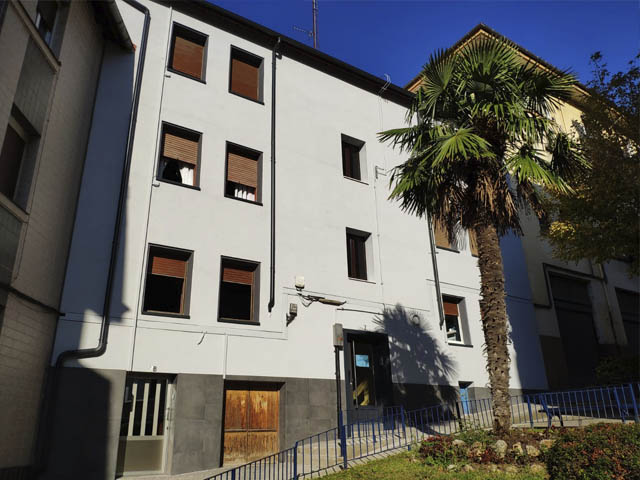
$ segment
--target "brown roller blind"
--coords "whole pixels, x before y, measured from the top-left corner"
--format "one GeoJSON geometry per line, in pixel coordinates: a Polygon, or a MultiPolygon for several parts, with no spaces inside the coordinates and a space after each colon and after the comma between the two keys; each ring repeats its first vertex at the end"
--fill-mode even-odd
{"type": "Polygon", "coordinates": [[[458,316],[458,307],[456,303],[451,302],[447,301],[443,301],[443,307],[445,315],[451,315],[458,316]]]}
{"type": "Polygon", "coordinates": [[[468,231],[469,235],[469,240],[470,248],[472,255],[477,256],[478,256],[478,248],[477,239],[475,231],[471,229],[471,230],[468,231]]]}
{"type": "Polygon", "coordinates": [[[151,273],[157,275],[169,276],[181,278],[185,278],[186,268],[186,261],[178,259],[164,257],[156,255],[153,255],[152,260],[151,273]]]}
{"type": "Polygon", "coordinates": [[[233,182],[247,186],[252,187],[257,189],[258,183],[258,160],[242,155],[238,152],[229,151],[228,156],[228,163],[227,180],[233,182]]]}
{"type": "Polygon", "coordinates": [[[253,270],[244,269],[233,267],[223,266],[223,281],[225,282],[242,284],[253,285],[253,270]]]}
{"type": "Polygon", "coordinates": [[[247,63],[237,58],[232,58],[231,69],[231,88],[232,92],[257,100],[259,99],[259,67],[247,63]]]}
{"type": "Polygon", "coordinates": [[[165,131],[164,135],[163,156],[181,161],[190,164],[197,165],[198,155],[198,141],[179,136],[165,131]]]}
{"type": "Polygon", "coordinates": [[[448,239],[448,236],[446,231],[440,223],[434,220],[433,224],[434,228],[435,242],[437,247],[451,248],[451,245],[448,239]]]}
{"type": "Polygon", "coordinates": [[[172,68],[176,70],[200,79],[202,78],[203,57],[204,51],[204,45],[194,42],[176,34],[174,38],[172,68]]]}

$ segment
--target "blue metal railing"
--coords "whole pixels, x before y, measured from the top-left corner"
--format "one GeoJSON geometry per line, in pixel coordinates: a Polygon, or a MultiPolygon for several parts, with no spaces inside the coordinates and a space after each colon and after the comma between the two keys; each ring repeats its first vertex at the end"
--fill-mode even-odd
{"type": "MultiPolygon", "coordinates": [[[[411,448],[411,445],[434,436],[455,434],[463,430],[491,428],[493,424],[492,399],[470,399],[408,411],[401,407],[386,407],[381,415],[344,423],[341,415],[339,426],[297,441],[293,447],[215,475],[206,480],[296,480],[335,468],[348,468],[349,462],[400,448],[411,448]]],[[[550,427],[557,416],[561,425],[580,425],[584,422],[602,421],[640,421],[639,413],[640,383],[600,387],[561,392],[552,392],[512,396],[510,402],[513,425],[523,427],[550,427]]]]}

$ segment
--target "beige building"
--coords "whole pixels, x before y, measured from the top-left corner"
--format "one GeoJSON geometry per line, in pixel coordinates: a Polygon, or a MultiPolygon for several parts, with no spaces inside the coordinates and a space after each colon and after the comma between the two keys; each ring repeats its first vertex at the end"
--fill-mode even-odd
{"type": "Polygon", "coordinates": [[[0,230],[0,478],[22,479],[29,476],[36,462],[35,446],[48,365],[59,312],[60,300],[92,114],[103,49],[117,42],[117,48],[131,51],[133,47],[125,29],[118,29],[119,15],[111,2],[25,1],[10,0],[0,3],[0,230]]]}
{"type": "MultiPolygon", "coordinates": [[[[629,277],[626,264],[621,261],[613,261],[603,265],[597,265],[587,260],[576,263],[568,263],[554,257],[549,243],[541,236],[541,225],[533,214],[522,217],[523,238],[522,244],[526,265],[549,389],[554,390],[597,383],[595,368],[603,357],[614,355],[638,354],[640,342],[640,286],[638,277],[629,277]]],[[[501,39],[512,43],[524,60],[533,62],[543,69],[554,71],[558,69],[483,24],[479,24],[451,48],[457,48],[468,42],[484,37],[501,39]]],[[[556,121],[565,131],[570,132],[574,123],[580,121],[581,113],[576,102],[564,103],[556,113],[556,121]]],[[[436,231],[436,245],[444,249],[449,246],[445,237],[436,231]]],[[[419,75],[405,87],[415,92],[421,83],[419,75]]],[[[575,95],[576,99],[588,93],[583,85],[577,85],[575,95]]]]}

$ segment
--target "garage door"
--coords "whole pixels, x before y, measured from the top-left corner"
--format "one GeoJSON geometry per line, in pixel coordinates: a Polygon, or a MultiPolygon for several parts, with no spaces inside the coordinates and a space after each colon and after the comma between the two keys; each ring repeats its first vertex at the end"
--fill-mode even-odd
{"type": "Polygon", "coordinates": [[[225,465],[242,463],[252,461],[279,451],[279,387],[274,385],[250,385],[244,384],[227,386],[225,393],[225,400],[224,449],[224,457],[223,461],[225,465]]]}

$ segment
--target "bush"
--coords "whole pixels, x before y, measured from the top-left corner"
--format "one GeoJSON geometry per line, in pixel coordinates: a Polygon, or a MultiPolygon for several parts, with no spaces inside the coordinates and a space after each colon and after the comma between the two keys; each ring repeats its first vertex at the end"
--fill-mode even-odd
{"type": "Polygon", "coordinates": [[[545,455],[547,469],[552,480],[640,480],[640,424],[599,424],[581,429],[570,429],[560,432],[555,443],[545,455]]]}
{"type": "Polygon", "coordinates": [[[601,360],[596,368],[596,376],[599,384],[619,384],[633,382],[640,380],[640,356],[614,356],[605,358],[601,360]]]}

